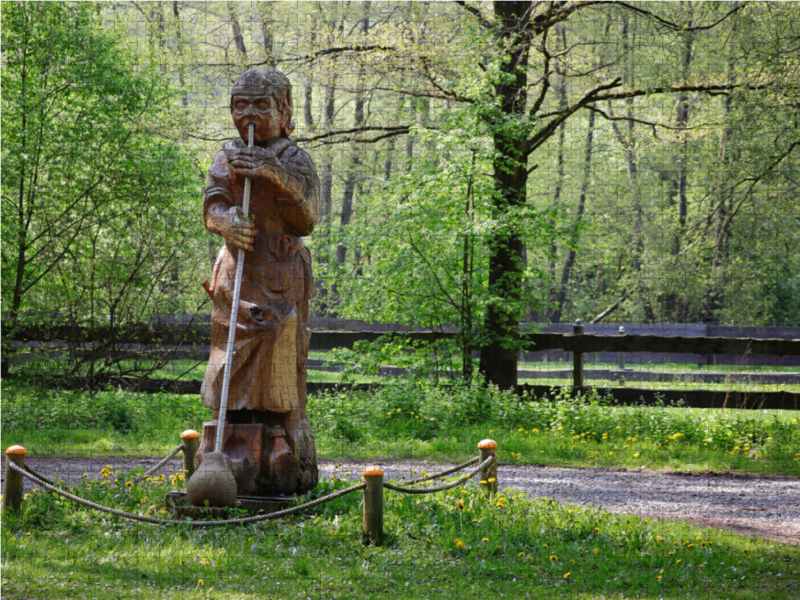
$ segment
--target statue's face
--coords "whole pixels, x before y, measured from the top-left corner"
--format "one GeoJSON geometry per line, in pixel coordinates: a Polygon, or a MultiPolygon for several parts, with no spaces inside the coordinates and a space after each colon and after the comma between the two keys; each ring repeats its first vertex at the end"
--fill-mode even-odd
{"type": "Polygon", "coordinates": [[[288,116],[279,112],[275,98],[268,96],[255,96],[235,95],[232,101],[232,115],[234,123],[242,139],[246,142],[248,141],[248,128],[251,123],[255,124],[254,143],[264,142],[281,135],[287,120],[288,116]]]}

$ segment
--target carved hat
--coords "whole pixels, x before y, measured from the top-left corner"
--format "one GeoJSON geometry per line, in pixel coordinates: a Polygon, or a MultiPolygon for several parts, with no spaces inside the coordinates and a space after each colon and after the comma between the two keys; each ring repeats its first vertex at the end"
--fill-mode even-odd
{"type": "Polygon", "coordinates": [[[237,95],[272,97],[276,99],[279,111],[287,117],[284,135],[289,136],[294,129],[294,125],[291,121],[293,110],[291,84],[289,80],[283,73],[276,69],[267,67],[249,69],[237,79],[231,91],[231,97],[230,108],[233,109],[233,97],[237,95]]]}

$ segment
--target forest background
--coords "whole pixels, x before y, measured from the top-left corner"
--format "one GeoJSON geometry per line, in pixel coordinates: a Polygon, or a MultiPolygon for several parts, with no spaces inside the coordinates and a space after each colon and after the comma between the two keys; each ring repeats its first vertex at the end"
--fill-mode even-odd
{"type": "MultiPolygon", "coordinates": [[[[138,326],[160,316],[211,311],[200,283],[208,278],[222,240],[205,232],[201,219],[202,188],[210,162],[223,141],[235,136],[228,109],[230,86],[241,72],[255,65],[276,66],[293,82],[295,139],[312,154],[322,181],[322,207],[318,227],[306,241],[314,257],[316,291],[311,315],[438,328],[451,323],[463,331],[460,348],[482,347],[481,371],[505,388],[515,376],[519,323],[609,319],[645,323],[731,322],[740,325],[800,325],[800,103],[800,10],[792,3],[454,2],[176,2],[2,3],[2,255],[3,369],[7,376],[16,332],[62,326],[110,332],[88,355],[121,345],[138,326]]],[[[75,356],[71,369],[122,369],[122,357],[100,364],[85,354],[75,356]]]]}

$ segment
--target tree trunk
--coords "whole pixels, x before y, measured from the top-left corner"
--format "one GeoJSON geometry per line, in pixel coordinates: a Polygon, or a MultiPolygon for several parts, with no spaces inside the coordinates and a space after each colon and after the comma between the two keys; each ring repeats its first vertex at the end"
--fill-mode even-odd
{"type": "MultiPolygon", "coordinates": [[[[650,322],[655,322],[655,317],[648,296],[648,291],[641,280],[642,260],[644,247],[643,230],[643,224],[644,220],[638,169],[635,152],[633,100],[629,98],[626,102],[625,116],[628,120],[626,135],[622,133],[616,122],[612,122],[613,130],[618,141],[623,149],[625,158],[633,212],[633,230],[632,241],[633,251],[631,260],[638,279],[637,284],[640,304],[645,312],[645,321],[650,322]]],[[[624,48],[630,59],[626,65],[625,82],[628,88],[634,88],[634,74],[636,66],[633,52],[635,36],[630,30],[628,16],[623,14],[622,23],[623,27],[622,34],[624,48]]],[[[613,114],[610,102],[609,111],[613,114]]]]}
{"type": "MultiPolygon", "coordinates": [[[[564,160],[565,131],[566,123],[562,123],[559,127],[557,156],[556,163],[556,180],[552,204],[554,208],[560,203],[561,195],[565,179],[564,160]]],[[[554,294],[556,277],[556,258],[557,250],[555,239],[551,239],[550,247],[548,303],[552,304],[556,298],[554,294]]],[[[560,77],[559,85],[557,89],[559,110],[565,110],[567,106],[566,79],[564,66],[557,60],[555,70],[560,77]]],[[[557,24],[556,30],[561,46],[561,52],[566,51],[566,33],[563,24],[557,24]]],[[[557,322],[560,318],[560,308],[547,307],[547,319],[551,322],[557,322]]],[[[551,223],[552,227],[556,223],[551,223]]]]}
{"type": "MultiPolygon", "coordinates": [[[[481,347],[480,371],[488,381],[503,389],[514,389],[517,384],[517,368],[520,304],[523,278],[522,241],[518,223],[503,224],[489,242],[489,292],[494,299],[488,305],[483,331],[486,341],[481,347]]],[[[523,116],[527,111],[527,74],[529,46],[525,38],[527,27],[521,26],[522,21],[530,18],[531,3],[527,1],[495,1],[494,12],[502,26],[504,35],[511,36],[510,60],[502,63],[503,81],[495,85],[495,95],[502,99],[501,110],[509,116],[523,116]]],[[[493,203],[494,218],[501,223],[505,213],[526,203],[527,169],[527,137],[525,132],[498,127],[493,132],[495,157],[493,161],[495,196],[493,203]]]]}
{"type": "Polygon", "coordinates": [[[263,36],[263,47],[266,65],[273,68],[276,67],[275,53],[273,32],[274,26],[273,13],[274,3],[270,1],[266,2],[259,2],[258,4],[260,15],[262,38],[263,36]]]}
{"type": "Polygon", "coordinates": [[[229,0],[228,5],[229,20],[231,24],[235,45],[238,55],[242,58],[246,58],[247,54],[241,27],[238,20],[235,3],[229,0]]]}
{"type": "MultiPolygon", "coordinates": [[[[728,214],[733,212],[733,188],[726,183],[721,187],[717,215],[717,222],[714,238],[714,249],[710,263],[708,278],[700,312],[702,322],[713,322],[715,318],[715,313],[721,306],[721,295],[715,289],[725,289],[721,284],[714,285],[721,259],[725,252],[726,240],[729,240],[731,222],[728,218],[728,214]]],[[[736,158],[733,147],[733,134],[732,95],[726,95],[723,102],[724,116],[724,125],[722,133],[718,165],[724,179],[728,179],[730,165],[736,163],[736,158]]],[[[734,40],[737,30],[737,21],[732,27],[728,61],[728,82],[732,84],[735,80],[736,55],[734,49],[734,40]]]]}
{"type": "MultiPolygon", "coordinates": [[[[582,219],[584,213],[586,196],[589,188],[591,177],[591,163],[593,139],[595,120],[595,113],[590,110],[589,115],[587,138],[585,151],[584,168],[584,177],[581,185],[577,211],[574,226],[577,229],[582,219]]],[[[561,276],[560,287],[557,298],[557,307],[553,318],[553,322],[560,322],[565,301],[568,284],[577,254],[575,248],[570,248],[567,259],[563,267],[561,276]]]]}
{"type": "MultiPolygon", "coordinates": [[[[353,209],[353,201],[355,188],[362,163],[361,150],[354,142],[351,146],[351,164],[346,179],[343,193],[342,208],[340,224],[340,233],[344,230],[351,220],[353,209]]],[[[354,128],[360,128],[364,123],[364,97],[363,93],[366,74],[363,65],[358,76],[359,89],[354,108],[354,128]]],[[[364,4],[365,15],[361,20],[361,32],[365,39],[369,31],[369,16],[370,2],[364,4]]],[[[338,264],[344,264],[346,260],[347,247],[341,243],[337,246],[337,260],[338,264]]]]}
{"type": "MultiPolygon", "coordinates": [[[[679,146],[673,156],[673,173],[668,198],[670,207],[674,207],[677,199],[678,211],[678,229],[674,234],[672,246],[669,252],[676,262],[680,253],[682,238],[685,228],[688,208],[687,197],[687,171],[688,147],[685,131],[688,123],[690,107],[688,94],[678,94],[676,102],[676,115],[675,122],[679,137],[679,146]]],[[[680,63],[680,83],[687,84],[693,55],[692,48],[694,35],[692,31],[683,32],[683,44],[681,48],[680,63]]],[[[666,296],[666,304],[665,311],[669,319],[675,322],[685,321],[686,316],[685,312],[686,304],[685,300],[679,310],[676,291],[670,291],[666,296]]],[[[691,12],[686,26],[692,27],[691,12]]]]}

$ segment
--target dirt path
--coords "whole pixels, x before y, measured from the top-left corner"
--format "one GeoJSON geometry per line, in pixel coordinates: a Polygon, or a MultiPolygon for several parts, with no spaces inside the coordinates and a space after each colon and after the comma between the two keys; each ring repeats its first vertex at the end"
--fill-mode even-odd
{"type": "MultiPolygon", "coordinates": [[[[525,492],[530,497],[548,497],[577,504],[598,506],[617,514],[634,514],[644,517],[687,521],[709,527],[732,530],[738,533],[800,545],[800,479],[780,476],[693,474],[646,471],[551,467],[500,464],[497,477],[502,488],[514,488],[525,492]]],[[[157,463],[158,459],[142,458],[72,458],[30,457],[27,462],[33,469],[45,476],[74,483],[84,478],[84,473],[91,479],[100,478],[100,470],[106,465],[125,471],[138,467],[149,468],[157,463]]],[[[412,469],[434,472],[452,465],[407,460],[374,461],[383,466],[387,479],[412,478],[412,469]]],[[[320,463],[321,476],[350,473],[350,477],[357,478],[368,463],[360,461],[337,461],[322,459],[320,463]]],[[[162,469],[164,473],[182,468],[180,455],[162,469]]],[[[32,487],[26,479],[26,492],[32,487]]]]}

